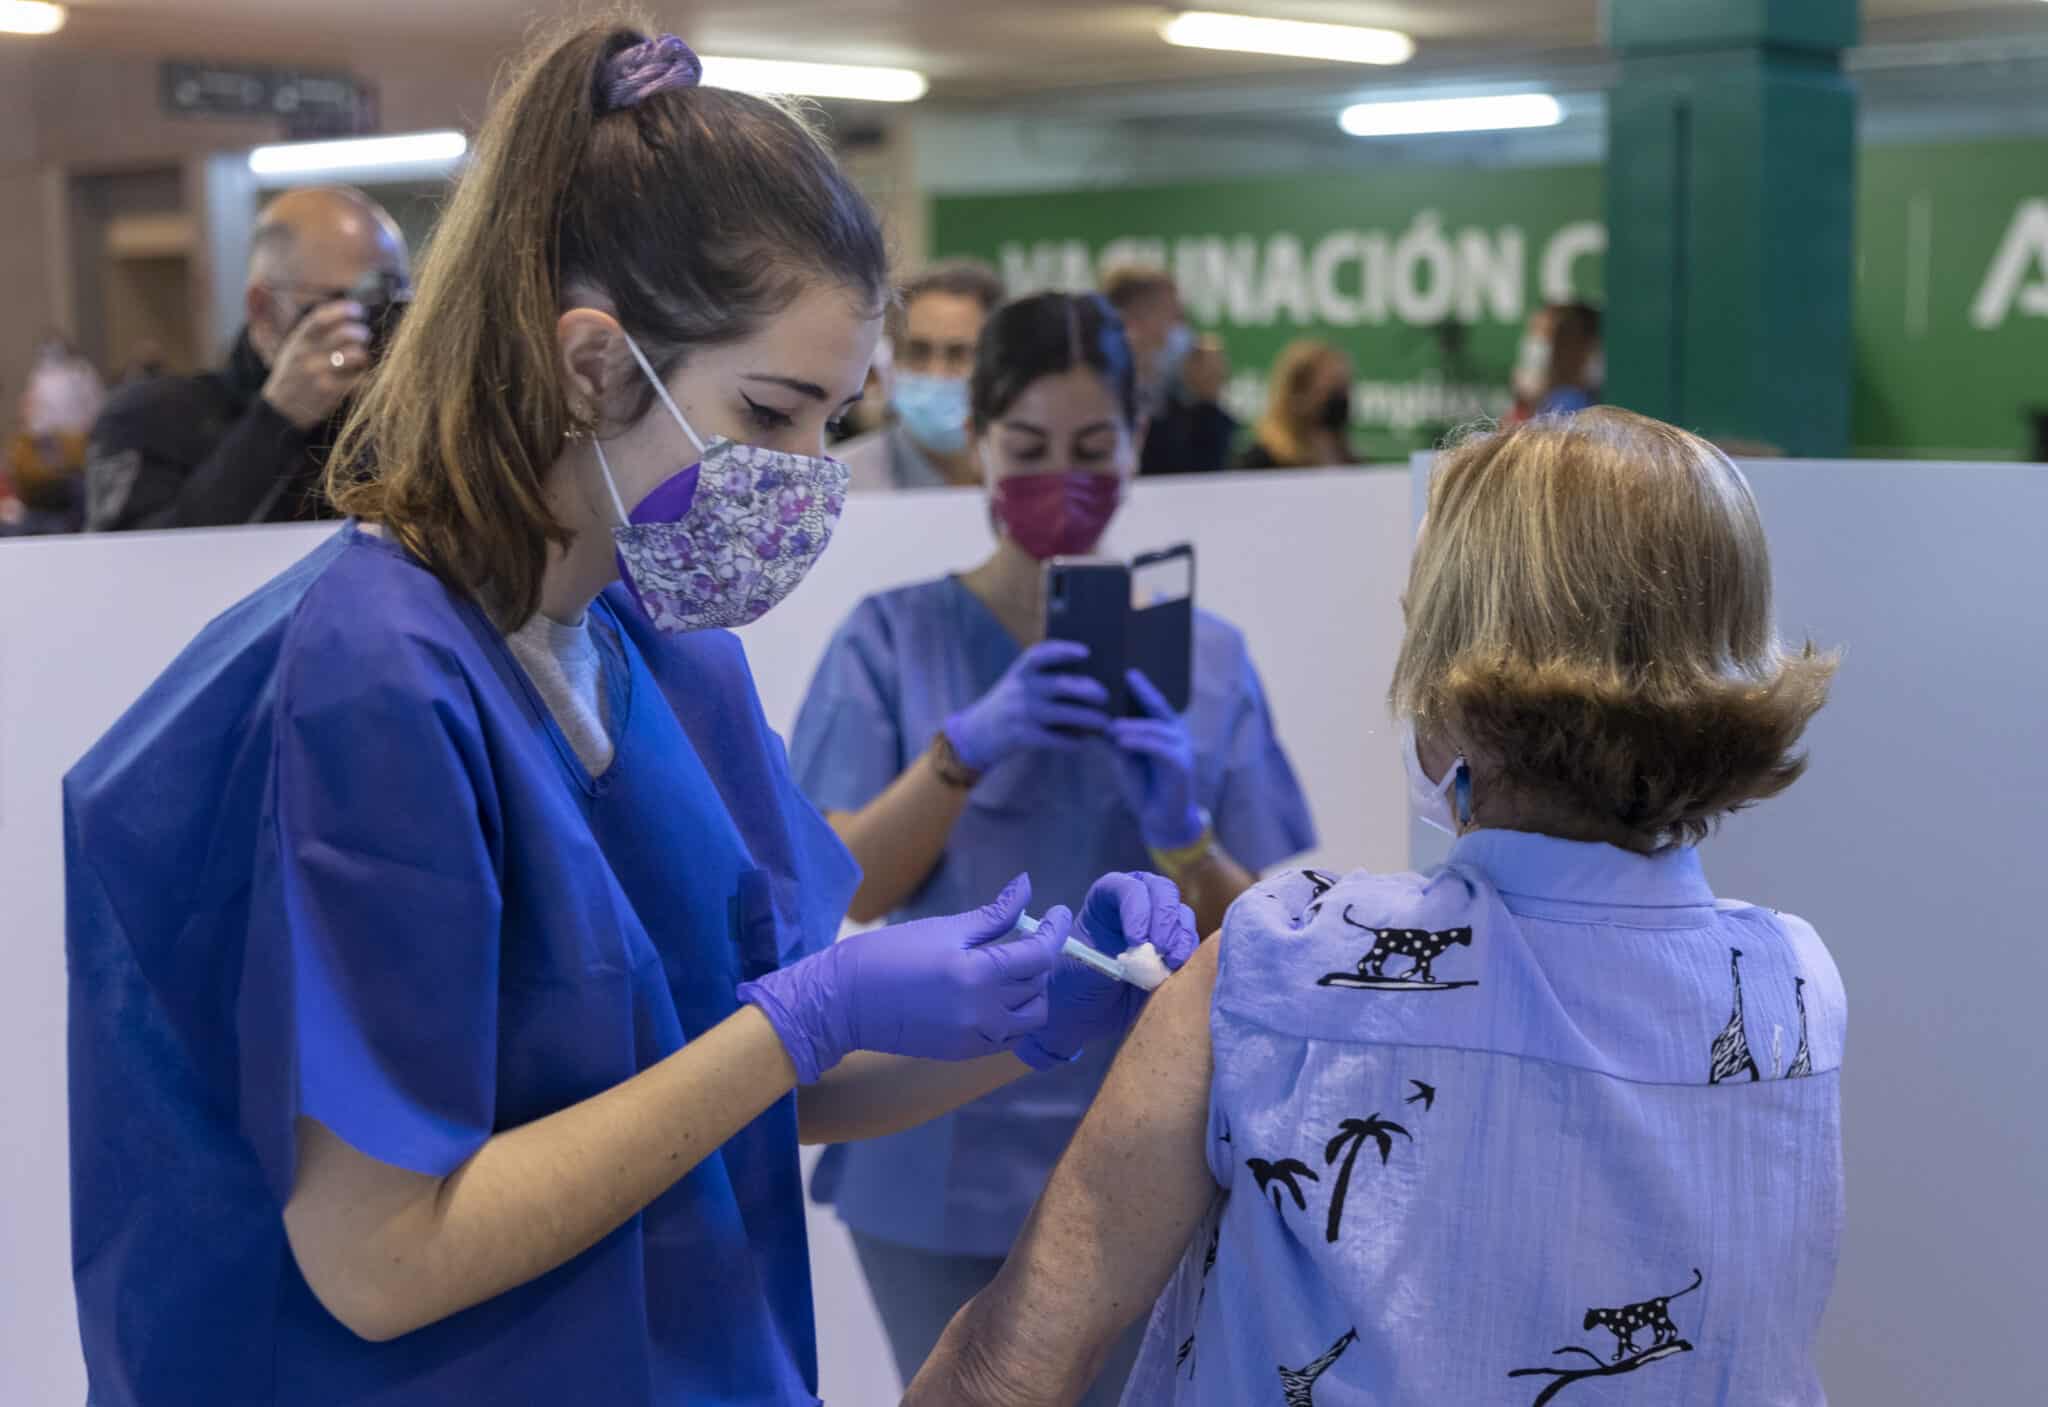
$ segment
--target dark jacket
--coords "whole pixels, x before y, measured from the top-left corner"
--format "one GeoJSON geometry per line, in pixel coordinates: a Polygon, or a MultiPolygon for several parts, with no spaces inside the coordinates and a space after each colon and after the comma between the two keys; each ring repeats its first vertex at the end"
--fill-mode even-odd
{"type": "Polygon", "coordinates": [[[330,436],[322,426],[309,433],[298,429],[260,396],[269,372],[243,330],[224,368],[191,377],[160,377],[123,387],[109,400],[92,432],[86,475],[88,531],[101,531],[295,521],[332,516],[319,489],[330,436]]]}
{"type": "Polygon", "coordinates": [[[1219,471],[1228,467],[1232,444],[1238,430],[1238,422],[1214,402],[1197,402],[1177,389],[1149,423],[1139,471],[1145,475],[1219,471]]]}

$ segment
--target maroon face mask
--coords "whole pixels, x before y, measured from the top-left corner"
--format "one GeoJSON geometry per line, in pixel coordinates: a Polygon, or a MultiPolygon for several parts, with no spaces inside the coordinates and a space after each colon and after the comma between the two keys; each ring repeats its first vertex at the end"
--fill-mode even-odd
{"type": "Polygon", "coordinates": [[[1041,561],[1057,556],[1080,556],[1092,552],[1119,506],[1123,489],[1123,477],[1083,471],[1010,476],[994,483],[991,510],[996,523],[1032,557],[1041,561]]]}

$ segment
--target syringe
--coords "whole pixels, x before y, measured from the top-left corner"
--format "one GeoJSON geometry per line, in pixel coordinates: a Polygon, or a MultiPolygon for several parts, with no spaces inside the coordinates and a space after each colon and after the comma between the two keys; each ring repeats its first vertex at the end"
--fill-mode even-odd
{"type": "MultiPolygon", "coordinates": [[[[1122,981],[1129,980],[1122,962],[1103,953],[1077,938],[1070,936],[1064,942],[1062,952],[1080,961],[1113,980],[1122,981]]],[[[1014,926],[1017,932],[1034,936],[1039,931],[1039,920],[1025,913],[1014,926]]]]}

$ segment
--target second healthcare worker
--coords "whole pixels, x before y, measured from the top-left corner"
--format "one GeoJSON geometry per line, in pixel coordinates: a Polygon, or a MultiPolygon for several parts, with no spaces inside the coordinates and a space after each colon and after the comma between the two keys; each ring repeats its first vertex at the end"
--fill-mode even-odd
{"type": "MultiPolygon", "coordinates": [[[[956,912],[831,943],[859,876],[845,849],[792,783],[729,626],[757,618],[792,589],[832,534],[846,471],[820,455],[828,421],[858,395],[881,324],[886,261],[875,219],[808,128],[770,101],[698,86],[699,62],[680,40],[598,23],[543,48],[502,94],[434,242],[414,306],[336,453],[329,489],[355,522],[211,625],[67,778],[74,1271],[92,1402],[99,1405],[816,1404],[817,1370],[796,1143],[900,1130],[1124,1030],[1133,991],[1055,957],[1071,919],[1053,908],[1037,936],[1005,943],[1030,886],[994,883],[956,912]]],[[[1166,881],[1117,876],[1094,888],[1084,920],[1098,944],[1150,938],[1177,960],[1193,949],[1191,922],[1166,881]]]]}
{"type": "MultiPolygon", "coordinates": [[[[1130,682],[1152,716],[1111,721],[1100,685],[1066,672],[1079,647],[1043,639],[1043,560],[1093,551],[1137,467],[1143,426],[1133,354],[1117,314],[1100,297],[1044,294],[1002,307],[983,332],[971,383],[972,427],[999,542],[976,569],[865,599],[838,632],[817,670],[792,740],[792,770],[864,867],[852,915],[901,921],[949,912],[1024,867],[1042,901],[1078,900],[1098,873],[1152,867],[1174,876],[1207,933],[1258,871],[1309,848],[1315,839],[1306,803],[1278,739],[1243,636],[1215,615],[1196,613],[1191,709],[1177,717],[1141,675],[1130,682]]],[[[955,1311],[993,1276],[1106,1071],[1111,1053],[1100,1048],[1061,1070],[898,1136],[828,1152],[815,1188],[847,1221],[906,1380],[914,1373],[955,1311]]],[[[1129,1356],[1107,1364],[1089,1402],[1115,1402],[1129,1356]]]]}

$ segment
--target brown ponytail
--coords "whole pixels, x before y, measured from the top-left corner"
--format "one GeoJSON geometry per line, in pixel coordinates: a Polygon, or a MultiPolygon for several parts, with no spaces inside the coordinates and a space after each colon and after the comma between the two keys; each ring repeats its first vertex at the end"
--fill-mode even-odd
{"type": "MultiPolygon", "coordinates": [[[[886,285],[886,250],[875,218],[815,132],[794,111],[764,99],[719,89],[675,88],[618,111],[601,110],[600,78],[610,57],[648,38],[648,26],[621,20],[573,25],[514,69],[494,102],[471,161],[422,258],[414,304],[357,406],[330,462],[328,493],[341,512],[382,523],[394,539],[451,583],[484,603],[502,627],[517,626],[537,610],[549,543],[566,545],[572,535],[547,506],[542,481],[574,426],[560,370],[557,319],[582,297],[601,293],[665,377],[693,346],[742,339],[817,281],[841,284],[879,309],[886,285]]],[[[653,397],[642,387],[628,416],[644,415],[653,397]]]]}

